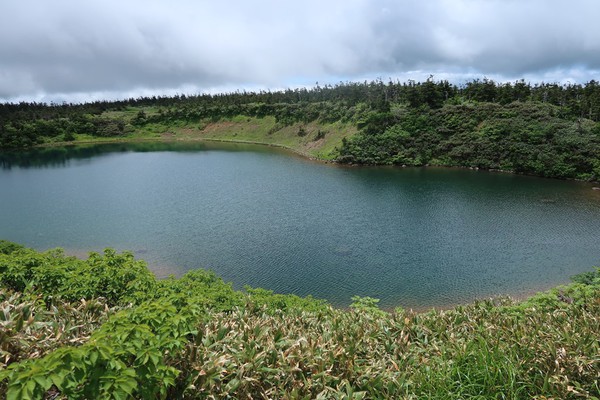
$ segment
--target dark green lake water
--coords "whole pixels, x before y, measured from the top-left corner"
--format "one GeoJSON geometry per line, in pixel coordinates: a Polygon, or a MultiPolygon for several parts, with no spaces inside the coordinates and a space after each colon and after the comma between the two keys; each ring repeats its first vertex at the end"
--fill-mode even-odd
{"type": "Polygon", "coordinates": [[[195,268],[210,268],[239,289],[246,284],[280,292],[324,298],[339,306],[348,305],[353,294],[381,298],[381,305],[420,308],[445,306],[498,294],[522,295],[568,281],[568,277],[600,264],[600,193],[588,184],[476,171],[447,169],[351,168],[316,163],[270,148],[242,145],[145,143],[49,149],[26,153],[0,154],[0,237],[39,249],[62,247],[75,255],[110,247],[135,251],[159,276],[178,275],[195,268]]]}

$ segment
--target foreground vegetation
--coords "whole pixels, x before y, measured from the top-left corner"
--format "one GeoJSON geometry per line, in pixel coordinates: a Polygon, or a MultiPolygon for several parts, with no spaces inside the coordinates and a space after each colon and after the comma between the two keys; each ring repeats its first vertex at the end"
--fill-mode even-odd
{"type": "Polygon", "coordinates": [[[381,164],[415,166],[438,165],[504,170],[547,177],[598,180],[600,176],[600,86],[597,82],[563,85],[543,83],[532,85],[523,81],[501,84],[486,79],[469,82],[461,86],[431,79],[421,83],[382,82],[346,83],[330,86],[271,92],[143,98],[83,104],[0,104],[0,148],[21,148],[43,144],[94,141],[176,139],[188,140],[207,139],[262,143],[287,147],[307,156],[355,164],[381,164]]]}
{"type": "Polygon", "coordinates": [[[399,308],[390,314],[377,308],[375,299],[355,297],[350,310],[336,310],[322,301],[249,288],[240,293],[212,273],[198,270],[177,279],[156,280],[142,261],[135,260],[131,254],[107,250],[102,254],[92,253],[86,261],[67,256],[58,250],[41,253],[7,242],[0,242],[0,393],[8,399],[67,398],[71,399],[184,398],[188,399],[237,398],[329,399],[412,398],[464,399],[469,398],[545,399],[600,398],[600,270],[578,276],[575,283],[546,292],[520,303],[507,299],[487,300],[449,310],[416,314],[399,308]]]}

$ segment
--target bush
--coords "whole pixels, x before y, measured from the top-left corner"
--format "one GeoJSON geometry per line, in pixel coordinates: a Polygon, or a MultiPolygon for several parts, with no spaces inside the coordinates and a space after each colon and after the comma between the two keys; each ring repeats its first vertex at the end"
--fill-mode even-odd
{"type": "Polygon", "coordinates": [[[0,255],[0,285],[12,290],[22,292],[26,290],[41,294],[45,299],[60,298],[70,302],[101,297],[106,299],[109,305],[121,305],[139,302],[153,292],[156,286],[156,278],[147,268],[145,262],[135,260],[131,253],[118,254],[112,249],[105,250],[104,254],[91,253],[87,260],[80,260],[74,257],[68,257],[59,249],[41,253],[13,245],[4,243],[0,255]]]}
{"type": "Polygon", "coordinates": [[[25,248],[24,246],[11,242],[3,240],[0,240],[0,254],[3,254],[8,255],[25,248]]]}

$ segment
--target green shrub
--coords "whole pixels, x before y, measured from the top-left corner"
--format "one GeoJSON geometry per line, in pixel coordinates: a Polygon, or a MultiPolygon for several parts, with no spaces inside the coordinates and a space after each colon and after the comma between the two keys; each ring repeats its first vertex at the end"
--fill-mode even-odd
{"type": "Polygon", "coordinates": [[[24,249],[25,247],[21,245],[11,242],[3,240],[0,240],[0,254],[3,254],[8,255],[14,252],[24,249]]]}
{"type": "Polygon", "coordinates": [[[0,253],[0,285],[12,290],[21,292],[28,291],[42,294],[45,299],[56,298],[61,298],[69,302],[100,297],[106,298],[109,305],[136,303],[145,298],[155,290],[156,280],[154,276],[147,268],[145,262],[135,260],[131,253],[117,254],[114,250],[106,249],[103,255],[92,252],[87,260],[80,260],[74,257],[65,256],[61,249],[52,250],[42,253],[29,249],[4,246],[12,250],[10,254],[0,253]]]}
{"type": "Polygon", "coordinates": [[[87,343],[79,347],[63,347],[42,358],[10,365],[6,371],[0,373],[0,380],[9,379],[6,393],[7,399],[42,399],[53,388],[68,399],[81,399],[100,398],[107,399],[148,398],[166,398],[168,388],[174,386],[179,371],[175,367],[167,365],[168,359],[177,363],[178,355],[188,342],[188,335],[193,334],[194,322],[192,311],[185,309],[177,309],[167,301],[161,301],[142,304],[138,308],[123,311],[115,315],[97,331],[93,335],[87,343]]]}
{"type": "Polygon", "coordinates": [[[590,271],[575,275],[571,277],[572,282],[580,283],[586,285],[596,285],[600,286],[600,268],[596,268],[594,271],[590,271]]]}

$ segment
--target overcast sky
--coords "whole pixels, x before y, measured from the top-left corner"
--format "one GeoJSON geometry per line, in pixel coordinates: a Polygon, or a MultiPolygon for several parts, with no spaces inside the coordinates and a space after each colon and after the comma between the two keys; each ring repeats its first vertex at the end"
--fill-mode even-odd
{"type": "Polygon", "coordinates": [[[429,75],[461,84],[471,78],[486,77],[500,81],[510,81],[522,78],[532,82],[585,82],[600,78],[600,0],[262,0],[98,0],[0,0],[0,101],[80,101],[134,97],[142,95],[231,91],[238,89],[277,89],[347,81],[380,79],[425,80],[429,75]]]}

